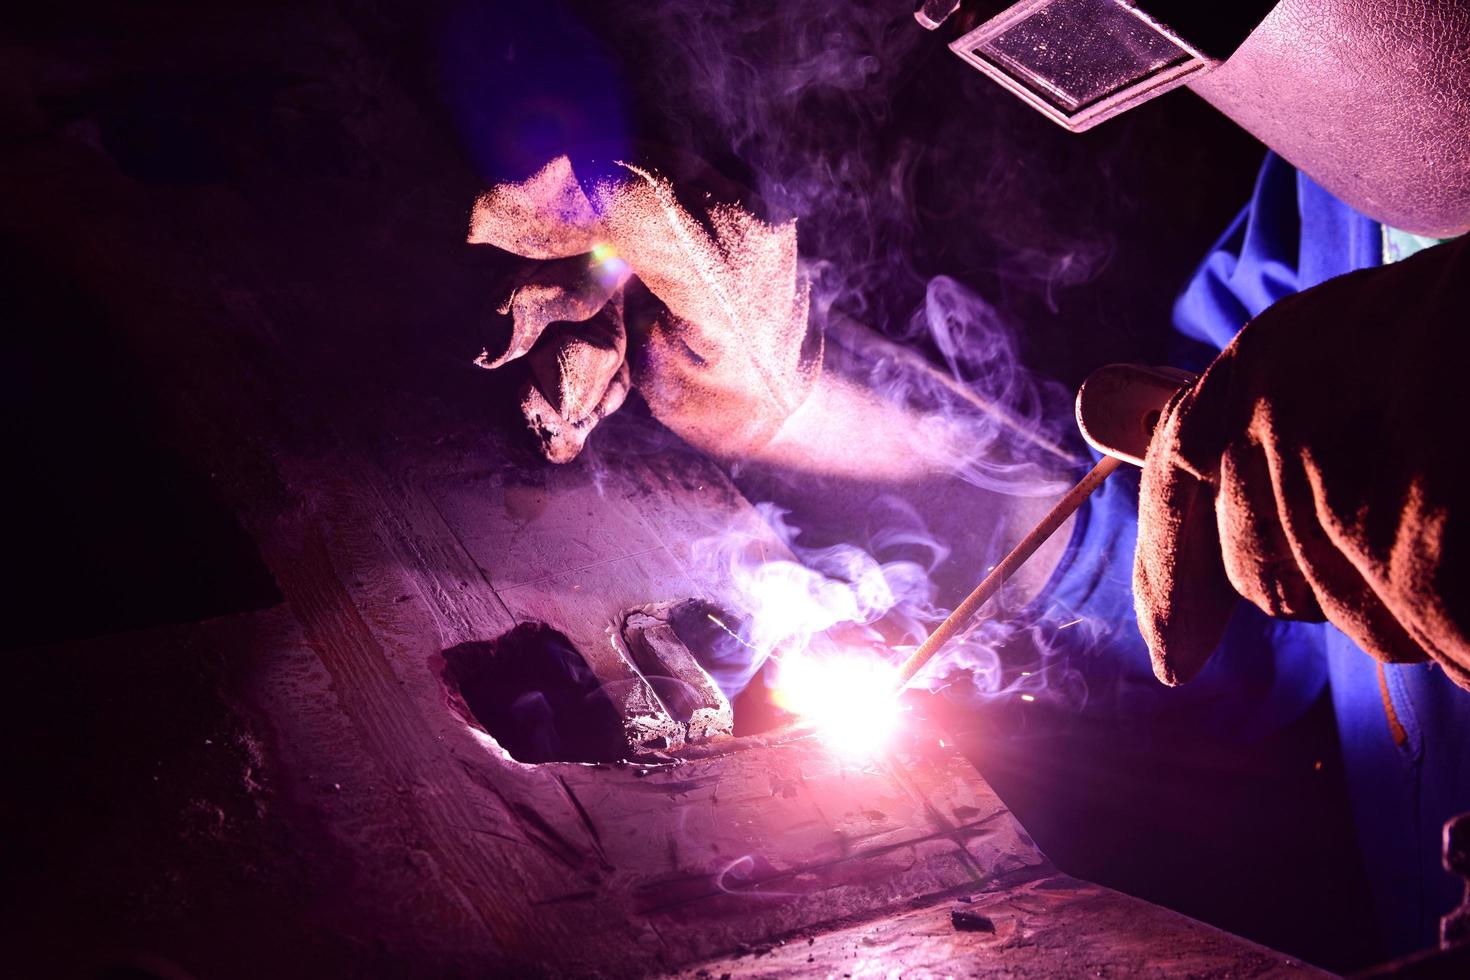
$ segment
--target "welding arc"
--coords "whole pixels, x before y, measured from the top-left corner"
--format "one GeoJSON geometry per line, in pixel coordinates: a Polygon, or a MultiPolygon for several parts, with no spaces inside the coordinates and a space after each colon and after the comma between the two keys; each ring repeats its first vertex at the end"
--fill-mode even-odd
{"type": "Polygon", "coordinates": [[[896,688],[901,692],[934,656],[1035,552],[1121,464],[1121,460],[1105,455],[1073,488],[1069,490],[1041,520],[993,569],[981,582],[928,637],[901,666],[896,688]]]}

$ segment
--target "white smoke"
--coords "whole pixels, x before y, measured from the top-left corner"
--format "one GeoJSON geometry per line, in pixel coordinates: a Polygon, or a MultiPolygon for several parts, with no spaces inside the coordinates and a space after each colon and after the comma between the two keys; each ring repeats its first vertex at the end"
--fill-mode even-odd
{"type": "MultiPolygon", "coordinates": [[[[1005,295],[993,302],[967,284],[966,268],[998,290],[1021,289],[1054,309],[1060,291],[1094,277],[1109,257],[1112,242],[1105,234],[1058,238],[1025,187],[1035,166],[986,102],[994,94],[982,85],[955,86],[921,118],[900,118],[904,97],[948,52],[914,23],[910,1],[644,0],[610,8],[585,4],[588,22],[603,25],[615,45],[633,44],[659,140],[699,156],[748,189],[769,220],[796,218],[805,271],[812,281],[812,321],[828,337],[829,369],[914,416],[908,449],[916,459],[940,460],[951,475],[980,492],[1020,499],[1056,494],[1075,476],[1069,392],[1026,369],[1018,327],[1005,313],[1005,295]]],[[[978,572],[1014,542],[992,541],[987,555],[958,555],[919,503],[877,489],[864,526],[848,528],[841,542],[804,547],[802,516],[772,501],[759,506],[797,561],[762,561],[748,543],[721,531],[696,548],[696,563],[735,583],[753,665],[782,650],[820,648],[834,633],[899,654],[917,644],[944,614],[936,579],[962,557],[978,572]]],[[[962,669],[979,692],[1070,690],[1073,681],[1040,663],[1020,674],[1002,662],[1001,647],[1038,630],[1031,621],[987,621],[954,646],[932,684],[962,669]]],[[[737,469],[737,481],[753,500],[787,500],[812,490],[737,469]]]]}

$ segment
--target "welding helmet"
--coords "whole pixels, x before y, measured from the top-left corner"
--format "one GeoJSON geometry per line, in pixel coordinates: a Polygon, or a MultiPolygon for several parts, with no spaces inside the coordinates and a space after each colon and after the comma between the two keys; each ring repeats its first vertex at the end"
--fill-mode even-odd
{"type": "Polygon", "coordinates": [[[1016,4],[980,0],[921,0],[914,16],[929,30],[943,28],[954,37],[949,46],[957,55],[1069,130],[1080,132],[1204,74],[1228,58],[1276,5],[1276,0],[1024,0],[1016,4]]]}

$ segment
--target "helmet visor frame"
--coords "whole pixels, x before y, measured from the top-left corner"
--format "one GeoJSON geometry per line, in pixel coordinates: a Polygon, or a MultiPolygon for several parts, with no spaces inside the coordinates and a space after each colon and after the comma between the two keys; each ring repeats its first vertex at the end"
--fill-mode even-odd
{"type": "Polygon", "coordinates": [[[950,42],[953,52],[1055,122],[1074,132],[1081,132],[1205,74],[1220,63],[1177,32],[1127,0],[1021,0],[950,42]]]}

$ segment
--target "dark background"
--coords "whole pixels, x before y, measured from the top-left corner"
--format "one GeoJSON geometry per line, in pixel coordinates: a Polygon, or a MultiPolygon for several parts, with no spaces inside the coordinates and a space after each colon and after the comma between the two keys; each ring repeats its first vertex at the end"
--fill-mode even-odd
{"type": "MultiPolygon", "coordinates": [[[[648,9],[700,10],[699,3],[345,3],[316,6],[235,2],[199,10],[187,4],[59,4],[29,8],[7,24],[9,142],[59,134],[96,145],[128,176],[148,186],[310,186],[312,181],[358,180],[391,195],[395,163],[354,152],[352,125],[374,125],[375,88],[404,92],[434,129],[404,134],[405,142],[432,141],[442,196],[423,206],[452,239],[473,192],[490,180],[525,176],[556,152],[632,145],[670,146],[702,156],[738,186],[758,185],[751,159],[817,184],[774,207],[754,195],[750,202],[778,218],[800,212],[803,253],[837,267],[827,278],[834,307],[890,333],[902,333],[931,275],[952,275],[990,301],[1012,322],[1026,363],[1071,391],[1096,366],[1113,361],[1164,362],[1169,356],[1168,311],[1178,287],[1248,194],[1263,148],[1198,100],[1180,91],[1086,134],[1068,134],[990,85],[912,23],[903,4],[862,6],[872,35],[850,42],[843,58],[887,58],[858,90],[793,81],[784,52],[766,52],[770,21],[781,4],[708,4],[747,12],[706,41],[729,44],[751,80],[772,89],[746,98],[777,103],[759,138],[736,148],[716,96],[681,83],[691,52],[670,53],[666,26],[648,9]],[[333,32],[352,38],[356,61],[347,61],[333,32]],[[359,101],[343,106],[339,90],[356,86],[359,101]]],[[[132,382],[125,354],[108,341],[99,302],[70,272],[49,269],[20,242],[7,242],[2,274],[10,301],[4,421],[16,511],[38,516],[12,527],[15,608],[25,610],[3,642],[15,647],[161,622],[189,621],[271,601],[272,589],[248,568],[222,569],[216,557],[248,550],[223,519],[204,511],[206,475],[185,473],[156,442],[147,395],[132,382]],[[56,595],[39,584],[62,569],[87,601],[67,604],[64,618],[46,615],[56,595]]],[[[416,334],[406,352],[423,362],[462,361],[484,329],[473,316],[416,334]]]]}
{"type": "MultiPolygon", "coordinates": [[[[953,275],[995,304],[1015,327],[1025,362],[1070,390],[1097,364],[1167,359],[1169,304],[1194,265],[1248,195],[1263,149],[1191,95],[1180,91],[1082,136],[1066,134],[980,77],[910,21],[907,2],[852,4],[610,2],[249,4],[50,4],[8,14],[0,57],[4,148],[59,136],[92,144],[132,180],[152,187],[249,187],[253,193],[309,193],[313,181],[360,181],[366,207],[398,208],[442,225],[447,249],[460,239],[469,200],[486,181],[527,175],[557,151],[606,158],[606,146],[665,145],[703,157],[772,217],[799,216],[804,254],[826,263],[818,288],[837,309],[898,334],[932,275],[953,275]],[[353,132],[400,116],[374,109],[384,99],[409,100],[428,126],[402,133],[402,160],[360,154],[353,132]],[[432,196],[404,199],[405,173],[425,158],[412,186],[433,185],[432,196]]],[[[270,606],[279,600],[249,541],[210,488],[169,446],[124,352],[110,343],[100,285],[51,264],[21,236],[0,241],[6,334],[3,430],[8,535],[6,648],[18,664],[68,640],[270,606]]],[[[1128,734],[1001,708],[955,715],[973,758],[1062,869],[1160,902],[1325,965],[1346,969],[1375,955],[1329,712],[1322,703],[1290,731],[1245,743],[1206,729],[1128,734]]],[[[7,811],[33,830],[46,827],[60,777],[106,770],[127,743],[97,749],[121,709],[78,714],[67,739],[35,742],[22,737],[40,713],[21,673],[11,695],[8,753],[26,775],[11,787],[7,811]]],[[[482,296],[464,296],[464,317],[420,325],[382,351],[383,362],[430,377],[478,350],[482,296]]],[[[99,697],[80,677],[77,690],[39,698],[46,709],[99,697]]],[[[323,342],[353,342],[346,322],[322,325],[323,342]]],[[[308,253],[306,239],[256,244],[308,253]]]]}

